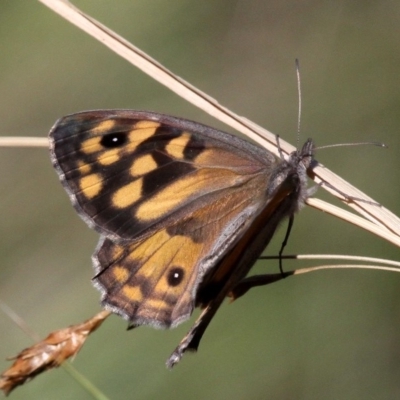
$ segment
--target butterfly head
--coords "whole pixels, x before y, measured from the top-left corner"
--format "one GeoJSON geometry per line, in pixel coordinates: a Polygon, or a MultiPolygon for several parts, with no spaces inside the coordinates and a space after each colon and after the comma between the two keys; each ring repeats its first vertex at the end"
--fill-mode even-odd
{"type": "Polygon", "coordinates": [[[304,168],[306,171],[311,165],[313,160],[314,154],[314,150],[315,146],[312,139],[308,139],[304,144],[301,150],[297,150],[291,153],[287,162],[295,168],[304,168]]]}

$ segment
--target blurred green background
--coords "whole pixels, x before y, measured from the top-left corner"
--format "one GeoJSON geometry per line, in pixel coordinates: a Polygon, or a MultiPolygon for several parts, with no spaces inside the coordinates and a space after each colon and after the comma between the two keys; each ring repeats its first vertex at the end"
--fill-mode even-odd
{"type": "MultiPolygon", "coordinates": [[[[390,149],[368,147],[329,149],[316,154],[318,160],[397,214],[400,214],[400,1],[334,1],[189,0],[81,1],[74,3],[235,112],[254,121],[291,142],[295,143],[298,105],[294,61],[297,56],[301,61],[303,94],[302,140],[312,136],[319,145],[370,140],[385,142],[390,149]]],[[[126,322],[114,315],[90,338],[73,364],[111,399],[382,399],[400,399],[400,274],[378,271],[336,270],[295,277],[264,288],[255,289],[235,303],[223,305],[207,331],[196,355],[188,354],[171,373],[163,364],[190,326],[190,322],[168,332],[145,327],[126,333],[126,322]]],[[[97,108],[123,108],[146,109],[184,117],[233,131],[185,102],[36,1],[2,0],[0,18],[0,104],[1,136],[45,136],[56,119],[68,113],[97,108]]],[[[51,165],[47,150],[2,148],[0,152],[0,297],[43,337],[51,331],[84,320],[99,310],[99,294],[91,285],[92,270],[90,258],[99,237],[78,218],[51,165]]],[[[335,253],[399,259],[399,249],[361,230],[306,207],[297,218],[286,253],[335,253]]],[[[11,399],[88,399],[92,398],[62,369],[46,373],[13,392],[11,399]]],[[[5,360],[33,342],[5,315],[0,313],[0,370],[10,365],[5,360]]],[[[258,262],[254,271],[277,271],[277,262],[258,262]]],[[[284,234],[282,227],[267,253],[276,255],[284,234]]],[[[312,263],[285,263],[287,270],[312,263]]],[[[331,200],[321,189],[316,195],[331,200]]]]}

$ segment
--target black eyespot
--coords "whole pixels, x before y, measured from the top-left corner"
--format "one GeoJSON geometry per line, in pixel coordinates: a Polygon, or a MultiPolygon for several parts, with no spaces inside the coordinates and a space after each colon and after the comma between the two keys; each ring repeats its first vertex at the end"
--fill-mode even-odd
{"type": "Polygon", "coordinates": [[[167,281],[169,285],[174,287],[179,285],[182,281],[184,276],[184,271],[182,268],[178,267],[173,267],[169,272],[167,277],[167,281]]]}
{"type": "Polygon", "coordinates": [[[100,142],[101,145],[106,148],[115,148],[123,146],[127,141],[127,134],[125,133],[111,133],[103,136],[100,142]]]}

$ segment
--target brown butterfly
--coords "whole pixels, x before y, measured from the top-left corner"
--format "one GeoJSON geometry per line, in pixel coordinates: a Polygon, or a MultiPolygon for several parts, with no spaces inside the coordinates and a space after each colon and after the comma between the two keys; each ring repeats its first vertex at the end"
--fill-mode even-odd
{"type": "Polygon", "coordinates": [[[267,150],[232,135],[192,121],[155,113],[129,110],[96,110],[69,115],[57,121],[50,133],[50,149],[52,162],[78,213],[90,227],[100,232],[101,238],[93,256],[95,270],[94,285],[101,291],[103,306],[128,320],[131,328],[145,324],[163,328],[174,327],[189,318],[197,305],[205,310],[166,363],[170,367],[177,363],[187,349],[196,350],[206,328],[225,297],[230,294],[237,297],[257,283],[245,283],[245,277],[272,237],[279,223],[299,210],[310,193],[306,186],[307,173],[313,158],[313,142],[309,139],[300,151],[293,152],[287,160],[279,159],[267,150]]]}

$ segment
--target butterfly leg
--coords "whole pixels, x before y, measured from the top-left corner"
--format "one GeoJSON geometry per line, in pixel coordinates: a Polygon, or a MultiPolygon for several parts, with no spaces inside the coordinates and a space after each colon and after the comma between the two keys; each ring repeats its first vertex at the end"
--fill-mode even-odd
{"type": "Polygon", "coordinates": [[[281,245],[281,247],[279,253],[279,268],[282,275],[284,275],[282,264],[282,255],[285,248],[288,242],[289,237],[291,232],[292,226],[293,228],[294,217],[292,214],[289,218],[288,225],[284,239],[281,245]]]}
{"type": "Polygon", "coordinates": [[[276,282],[289,276],[294,274],[293,270],[290,272],[284,272],[276,274],[271,274],[255,275],[244,279],[237,284],[231,291],[228,295],[231,299],[233,301],[242,296],[253,287],[262,286],[272,283],[276,282]]]}
{"type": "Polygon", "coordinates": [[[167,367],[171,368],[179,362],[186,350],[193,351],[197,351],[200,341],[206,329],[226,296],[227,290],[221,290],[217,297],[208,304],[189,331],[181,341],[174,351],[168,359],[166,363],[167,367]]]}

